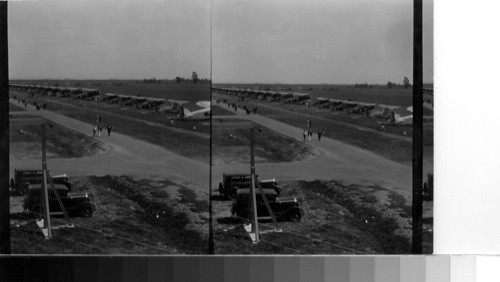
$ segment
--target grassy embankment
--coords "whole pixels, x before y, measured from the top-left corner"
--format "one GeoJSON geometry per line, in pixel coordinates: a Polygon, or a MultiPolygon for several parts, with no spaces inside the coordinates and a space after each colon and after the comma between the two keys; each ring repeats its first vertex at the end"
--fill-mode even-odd
{"type": "MultiPolygon", "coordinates": [[[[309,145],[274,131],[266,127],[259,125],[255,133],[255,162],[287,162],[298,161],[318,156],[320,152],[309,145]]],[[[212,159],[213,164],[250,162],[250,131],[247,129],[218,129],[213,131],[212,136],[212,159]]],[[[218,107],[219,112],[226,111],[218,107]]]]}
{"type": "MultiPolygon", "coordinates": [[[[230,202],[218,200],[214,201],[215,236],[216,253],[221,254],[359,254],[395,254],[411,252],[411,207],[407,206],[398,194],[377,186],[367,186],[342,183],[334,181],[326,182],[315,181],[311,182],[300,181],[283,183],[283,195],[296,197],[301,204],[303,215],[302,221],[298,223],[288,222],[279,222],[279,227],[284,231],[279,233],[261,233],[262,243],[256,245],[252,244],[240,221],[230,218],[230,202]]],[[[432,253],[432,231],[426,228],[424,232],[424,253],[432,253]]],[[[268,230],[274,228],[272,222],[262,222],[260,230],[268,230]]],[[[433,219],[428,211],[424,219],[427,223],[433,219]]],[[[428,204],[425,210],[433,209],[428,204]]]]}
{"type": "Polygon", "coordinates": [[[18,105],[9,104],[9,112],[20,111],[26,111],[24,107],[21,107],[21,105],[17,106],[18,105]]]}
{"type": "MultiPolygon", "coordinates": [[[[207,233],[208,229],[208,201],[196,198],[194,192],[188,188],[168,181],[164,179],[134,179],[124,176],[116,177],[106,176],[104,177],[80,177],[74,180],[75,191],[86,192],[91,195],[94,207],[94,215],[89,218],[71,218],[70,223],[74,224],[74,228],[62,228],[53,230],[54,237],[50,240],[46,240],[36,226],[33,220],[28,219],[22,214],[11,214],[12,218],[29,222],[27,224],[11,230],[12,253],[29,254],[199,254],[206,253],[208,249],[207,233]],[[177,190],[177,197],[172,197],[172,189],[177,190]]],[[[54,225],[59,225],[67,223],[63,218],[57,218],[52,220],[54,225]]]]}
{"type": "MultiPolygon", "coordinates": [[[[46,126],[47,140],[47,158],[78,158],[103,153],[109,149],[103,143],[96,139],[79,133],[58,124],[50,123],[51,126],[46,126]]],[[[41,158],[41,126],[31,125],[12,124],[9,129],[10,145],[10,158],[17,160],[41,158]]],[[[11,118],[32,118],[32,116],[20,115],[12,115],[11,118]]]]}

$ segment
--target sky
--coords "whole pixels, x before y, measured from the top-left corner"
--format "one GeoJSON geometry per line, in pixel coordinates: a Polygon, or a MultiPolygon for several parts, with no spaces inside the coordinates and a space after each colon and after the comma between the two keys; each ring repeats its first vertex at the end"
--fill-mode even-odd
{"type": "Polygon", "coordinates": [[[99,1],[88,0],[78,1],[56,1],[21,1],[8,3],[9,70],[11,79],[141,79],[145,78],[172,79],[177,76],[191,77],[192,72],[196,72],[200,78],[210,78],[210,1],[202,0],[134,1],[130,0],[120,1],[115,0],[99,1]]]}
{"type": "MultiPolygon", "coordinates": [[[[413,0],[313,0],[309,1],[297,0],[212,0],[212,20],[212,79],[214,83],[332,83],[345,84],[358,83],[385,84],[389,81],[398,83],[402,83],[405,76],[412,80],[413,42],[413,0]]],[[[424,0],[424,34],[423,38],[424,50],[424,82],[433,83],[433,0],[424,0]]]]}

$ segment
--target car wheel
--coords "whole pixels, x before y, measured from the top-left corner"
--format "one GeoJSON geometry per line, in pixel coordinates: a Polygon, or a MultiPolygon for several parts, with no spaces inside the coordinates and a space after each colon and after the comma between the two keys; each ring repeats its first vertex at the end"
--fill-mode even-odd
{"type": "Polygon", "coordinates": [[[298,211],[293,211],[290,215],[289,217],[290,221],[297,222],[301,220],[301,213],[298,211]]]}
{"type": "Polygon", "coordinates": [[[28,191],[28,188],[30,184],[28,182],[21,184],[19,187],[18,191],[20,195],[26,195],[28,191]]]}
{"type": "Polygon", "coordinates": [[[248,219],[248,209],[243,209],[239,211],[236,211],[235,214],[238,219],[244,220],[242,221],[247,221],[248,219]]]}
{"type": "Polygon", "coordinates": [[[228,195],[228,198],[233,199],[236,197],[236,189],[231,189],[231,190],[228,195]]]}
{"type": "Polygon", "coordinates": [[[65,188],[68,188],[68,192],[70,192],[72,189],[73,188],[71,183],[67,182],[63,184],[67,187],[65,188]]]}
{"type": "Polygon", "coordinates": [[[33,216],[38,219],[42,219],[43,217],[42,205],[37,204],[33,206],[31,212],[29,208],[28,210],[33,216]]]}
{"type": "Polygon", "coordinates": [[[91,207],[86,207],[81,210],[81,216],[84,217],[91,217],[93,213],[93,211],[91,207]]]}

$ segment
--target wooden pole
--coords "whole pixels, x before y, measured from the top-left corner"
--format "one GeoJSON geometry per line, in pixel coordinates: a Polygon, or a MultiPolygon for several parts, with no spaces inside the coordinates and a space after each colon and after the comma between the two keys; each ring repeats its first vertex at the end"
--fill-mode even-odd
{"type": "Polygon", "coordinates": [[[258,218],[256,201],[255,176],[255,159],[254,155],[255,149],[255,129],[252,127],[250,130],[251,156],[251,190],[252,212],[252,218],[253,216],[252,225],[252,231],[255,235],[255,240],[257,244],[260,240],[259,239],[258,218]]]}
{"type": "Polygon", "coordinates": [[[213,220],[213,207],[212,203],[213,199],[212,200],[213,195],[212,190],[212,174],[213,162],[212,158],[213,154],[212,147],[212,141],[213,133],[212,135],[213,130],[212,125],[213,121],[211,117],[210,122],[210,134],[211,134],[209,142],[209,153],[210,151],[209,162],[210,166],[209,167],[209,221],[208,248],[208,254],[213,254],[215,253],[214,246],[214,241],[213,220]]]}
{"type": "Polygon", "coordinates": [[[42,128],[41,132],[42,142],[42,161],[43,183],[43,196],[44,202],[43,200],[44,212],[44,227],[47,228],[47,232],[48,232],[47,238],[51,238],[52,237],[50,217],[50,210],[48,192],[47,177],[47,173],[46,150],[46,125],[42,124],[41,128],[42,128]]]}
{"type": "Polygon", "coordinates": [[[413,185],[412,194],[412,214],[413,220],[412,233],[412,253],[417,254],[422,254],[422,201],[423,179],[423,69],[422,65],[423,61],[422,40],[422,0],[414,0],[414,24],[413,57],[413,156],[412,161],[413,165],[412,170],[413,185]]]}
{"type": "Polygon", "coordinates": [[[8,86],[9,82],[8,67],[8,52],[7,5],[7,1],[0,1],[0,254],[10,254],[11,250],[10,245],[10,212],[9,169],[9,94],[8,86]]]}

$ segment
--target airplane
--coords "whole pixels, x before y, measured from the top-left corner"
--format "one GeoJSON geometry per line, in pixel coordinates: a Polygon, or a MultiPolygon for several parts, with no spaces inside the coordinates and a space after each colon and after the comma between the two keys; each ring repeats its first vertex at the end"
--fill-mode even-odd
{"type": "MultiPolygon", "coordinates": [[[[413,125],[413,114],[411,114],[404,116],[399,115],[401,114],[396,113],[393,111],[391,111],[390,116],[390,122],[387,124],[392,125],[413,125]]],[[[413,113],[413,107],[411,106],[407,108],[407,110],[408,112],[413,113]]]]}
{"type": "Polygon", "coordinates": [[[393,117],[391,120],[393,125],[412,125],[413,123],[413,115],[401,116],[400,115],[393,112],[393,117]]]}
{"type": "Polygon", "coordinates": [[[181,120],[185,120],[192,119],[190,120],[197,119],[210,119],[211,113],[210,102],[208,101],[200,101],[196,103],[196,105],[202,108],[202,109],[191,112],[183,106],[180,106],[180,110],[179,114],[181,120]]]}

